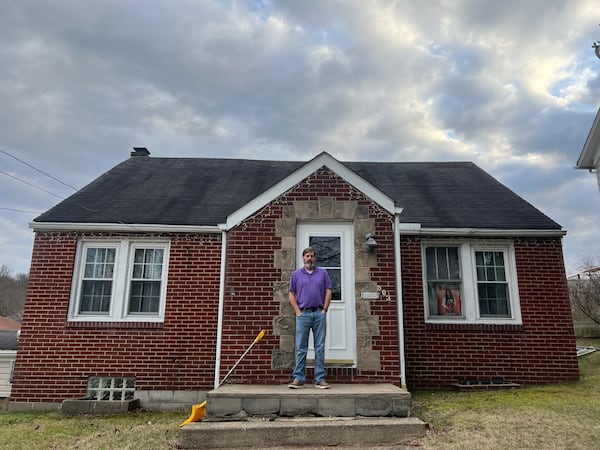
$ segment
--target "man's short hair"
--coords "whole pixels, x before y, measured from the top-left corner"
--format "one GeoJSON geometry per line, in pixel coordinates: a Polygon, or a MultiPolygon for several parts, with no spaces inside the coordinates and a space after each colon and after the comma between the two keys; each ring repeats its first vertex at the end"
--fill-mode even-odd
{"type": "Polygon", "coordinates": [[[312,253],[315,254],[315,252],[313,248],[309,246],[310,247],[305,248],[302,253],[302,256],[304,256],[308,253],[312,253]]]}

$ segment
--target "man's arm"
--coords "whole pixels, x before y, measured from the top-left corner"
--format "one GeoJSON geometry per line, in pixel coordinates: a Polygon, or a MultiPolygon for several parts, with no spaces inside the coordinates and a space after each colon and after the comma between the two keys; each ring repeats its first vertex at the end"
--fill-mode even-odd
{"type": "Polygon", "coordinates": [[[326,291],[323,310],[325,312],[327,312],[331,301],[332,295],[332,289],[327,288],[326,291]]]}
{"type": "Polygon", "coordinates": [[[302,313],[298,305],[295,293],[291,291],[289,291],[289,299],[290,303],[293,308],[295,312],[297,317],[301,315],[302,313]]]}

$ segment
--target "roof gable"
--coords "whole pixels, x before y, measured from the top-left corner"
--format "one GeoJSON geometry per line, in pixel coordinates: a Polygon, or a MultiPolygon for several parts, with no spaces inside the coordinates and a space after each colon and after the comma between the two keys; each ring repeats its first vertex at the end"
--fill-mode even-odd
{"type": "Polygon", "coordinates": [[[302,181],[322,167],[326,167],[391,213],[395,211],[394,201],[387,195],[334,158],[326,152],[323,152],[268,189],[260,195],[256,197],[242,207],[231,214],[227,219],[226,228],[229,229],[236,225],[302,181]]]}

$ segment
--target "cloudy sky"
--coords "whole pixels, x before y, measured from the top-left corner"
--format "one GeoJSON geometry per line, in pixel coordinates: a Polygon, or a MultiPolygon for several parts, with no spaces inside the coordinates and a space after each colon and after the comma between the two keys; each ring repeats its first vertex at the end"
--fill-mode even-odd
{"type": "Polygon", "coordinates": [[[600,198],[594,174],[573,169],[600,103],[600,62],[590,46],[600,39],[600,11],[597,0],[414,1],[358,0],[351,1],[121,0],[0,0],[0,261],[19,273],[28,273],[33,240],[30,220],[128,157],[133,146],[147,146],[155,157],[220,157],[308,161],[323,150],[342,161],[472,161],[561,224],[568,233],[564,241],[567,271],[575,271],[583,258],[600,254],[598,235],[600,220],[600,198]]]}

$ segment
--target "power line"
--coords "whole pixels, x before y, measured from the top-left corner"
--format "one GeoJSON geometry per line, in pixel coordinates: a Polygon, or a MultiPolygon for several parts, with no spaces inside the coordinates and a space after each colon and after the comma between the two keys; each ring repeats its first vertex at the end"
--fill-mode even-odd
{"type": "Polygon", "coordinates": [[[3,153],[8,156],[38,172],[65,186],[77,191],[78,189],[67,183],[66,183],[59,179],[26,162],[20,159],[15,156],[4,150],[0,149],[0,152],[3,153]]]}
{"type": "Polygon", "coordinates": [[[58,198],[62,200],[65,198],[54,193],[42,188],[35,185],[27,181],[15,176],[9,174],[1,170],[0,169],[0,174],[2,174],[10,178],[14,179],[30,186],[41,191],[45,192],[58,198]]]}
{"type": "MultiPolygon", "coordinates": [[[[78,192],[78,189],[43,171],[7,152],[1,149],[0,152],[8,156],[46,176],[78,192]]],[[[45,192],[58,198],[64,200],[65,198],[31,183],[18,177],[11,175],[1,170],[0,173],[6,176],[21,182],[41,191],[45,192]]],[[[40,212],[15,209],[10,208],[0,207],[0,210],[4,210],[11,211],[29,213],[41,214],[40,212]]],[[[76,206],[91,212],[95,212],[98,210],[91,209],[78,203],[76,206]]],[[[123,225],[127,226],[137,231],[142,231],[131,225],[120,222],[123,225]]]]}
{"type": "Polygon", "coordinates": [[[0,210],[12,211],[17,212],[29,213],[36,214],[40,214],[42,213],[38,211],[34,211],[17,209],[2,207],[0,207],[0,210]]]}

